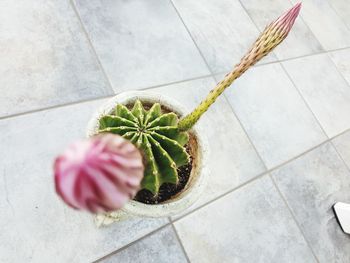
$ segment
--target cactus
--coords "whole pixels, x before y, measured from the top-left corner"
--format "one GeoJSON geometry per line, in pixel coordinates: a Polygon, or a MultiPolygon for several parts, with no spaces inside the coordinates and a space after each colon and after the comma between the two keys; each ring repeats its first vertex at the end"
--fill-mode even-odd
{"type": "Polygon", "coordinates": [[[186,150],[185,146],[189,140],[189,136],[187,132],[179,132],[177,127],[178,119],[177,115],[173,112],[167,113],[163,113],[159,103],[154,103],[148,111],[143,107],[141,101],[137,100],[130,111],[125,105],[117,104],[113,114],[102,116],[99,121],[99,133],[112,133],[120,135],[130,141],[142,150],[146,164],[145,167],[144,177],[141,183],[141,187],[150,191],[156,196],[158,194],[160,186],[164,183],[170,183],[177,184],[179,180],[178,175],[177,168],[190,162],[190,157],[186,150]]]}
{"type": "Polygon", "coordinates": [[[189,114],[179,121],[178,125],[179,131],[186,131],[190,129],[208,109],[223,92],[228,87],[249,68],[252,66],[269,53],[285,39],[290,31],[299,13],[301,7],[301,3],[298,3],[283,15],[266,27],[264,31],[260,35],[251,48],[241,60],[239,64],[237,64],[231,72],[227,74],[223,80],[217,84],[217,85],[200,104],[200,105],[189,114]]]}
{"type": "Polygon", "coordinates": [[[147,112],[140,101],[136,101],[131,111],[125,106],[117,104],[114,114],[103,116],[100,120],[100,128],[99,132],[109,132],[118,134],[129,140],[142,150],[146,161],[146,165],[144,177],[141,186],[156,195],[158,194],[160,186],[164,183],[171,183],[178,184],[178,179],[177,168],[189,162],[189,156],[184,146],[188,141],[188,136],[187,131],[192,128],[206,110],[214,103],[218,96],[249,68],[270,52],[286,38],[300,10],[301,4],[299,3],[268,26],[261,34],[247,54],[242,58],[239,64],[234,67],[233,71],[227,74],[223,81],[219,82],[215,88],[210,92],[206,99],[201,102],[199,106],[186,116],[179,121],[177,115],[171,112],[163,114],[160,105],[156,102],[147,112]]]}

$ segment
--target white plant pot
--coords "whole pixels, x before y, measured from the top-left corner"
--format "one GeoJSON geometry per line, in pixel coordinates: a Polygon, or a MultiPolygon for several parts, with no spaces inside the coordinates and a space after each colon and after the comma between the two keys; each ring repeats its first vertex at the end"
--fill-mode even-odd
{"type": "MultiPolygon", "coordinates": [[[[105,225],[132,217],[166,217],[178,214],[187,209],[198,199],[205,187],[206,180],[209,175],[209,171],[207,167],[209,150],[206,137],[203,131],[197,125],[190,131],[196,139],[197,143],[197,148],[196,155],[193,161],[191,174],[188,182],[183,190],[172,198],[160,204],[146,204],[131,200],[120,210],[104,214],[100,214],[95,217],[95,221],[98,226],[105,225]]],[[[127,104],[132,103],[139,98],[144,103],[154,103],[158,102],[162,105],[182,116],[190,111],[180,105],[177,101],[159,94],[154,93],[150,93],[146,91],[132,91],[121,93],[117,95],[104,104],[93,116],[89,122],[87,129],[87,137],[91,137],[97,133],[99,125],[99,119],[103,116],[112,112],[117,104],[127,104]]]]}

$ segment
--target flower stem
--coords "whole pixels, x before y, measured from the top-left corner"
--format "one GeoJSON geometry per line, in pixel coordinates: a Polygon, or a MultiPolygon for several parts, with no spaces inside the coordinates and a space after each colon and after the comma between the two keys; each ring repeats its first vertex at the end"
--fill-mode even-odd
{"type": "Polygon", "coordinates": [[[301,8],[301,3],[298,3],[283,15],[266,27],[264,31],[260,35],[251,48],[241,60],[239,64],[237,64],[231,72],[227,74],[223,80],[217,84],[217,85],[199,105],[194,110],[179,121],[178,125],[179,131],[186,131],[192,128],[199,119],[225,90],[228,87],[247,70],[269,53],[285,39],[290,31],[301,8]]]}

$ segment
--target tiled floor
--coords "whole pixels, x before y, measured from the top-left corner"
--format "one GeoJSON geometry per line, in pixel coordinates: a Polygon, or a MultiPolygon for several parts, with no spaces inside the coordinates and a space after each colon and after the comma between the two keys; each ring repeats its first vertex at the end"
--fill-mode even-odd
{"type": "Polygon", "coordinates": [[[0,4],[0,161],[0,262],[214,262],[350,262],[350,237],[342,233],[336,222],[331,207],[337,201],[350,202],[350,22],[350,5],[348,0],[304,0],[301,14],[291,34],[282,45],[235,83],[216,103],[198,123],[207,133],[211,150],[211,175],[205,195],[192,207],[180,215],[161,219],[134,219],[114,224],[107,228],[96,229],[90,215],[71,210],[60,201],[54,192],[51,161],[68,143],[83,136],[87,122],[94,110],[108,97],[125,90],[144,89],[174,97],[191,110],[247,49],[266,24],[291,6],[296,0],[96,0],[2,0],[0,4]]]}

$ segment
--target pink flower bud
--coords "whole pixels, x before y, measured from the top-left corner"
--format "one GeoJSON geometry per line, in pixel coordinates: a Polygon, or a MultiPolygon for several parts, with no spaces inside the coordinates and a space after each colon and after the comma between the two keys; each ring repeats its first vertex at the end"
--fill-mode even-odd
{"type": "Polygon", "coordinates": [[[134,197],[140,188],[140,184],[143,177],[144,168],[141,155],[138,149],[129,141],[117,135],[109,134],[104,134],[92,138],[88,140],[80,141],[69,146],[65,152],[56,158],[54,166],[56,191],[67,204],[74,208],[79,209],[87,210],[94,213],[111,211],[121,208],[126,202],[134,197]]]}
{"type": "Polygon", "coordinates": [[[280,32],[283,34],[287,35],[290,31],[300,11],[302,3],[298,3],[284,14],[281,16],[270,25],[271,28],[275,28],[280,32]]]}

